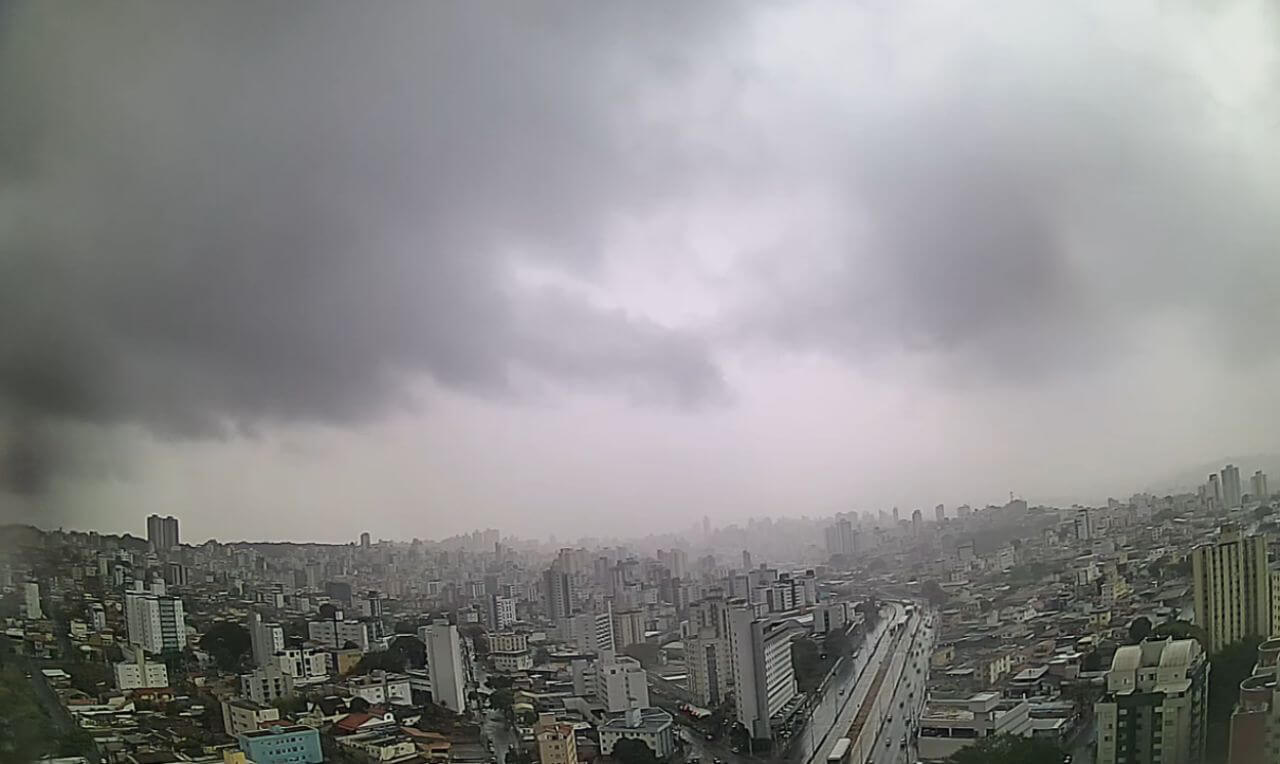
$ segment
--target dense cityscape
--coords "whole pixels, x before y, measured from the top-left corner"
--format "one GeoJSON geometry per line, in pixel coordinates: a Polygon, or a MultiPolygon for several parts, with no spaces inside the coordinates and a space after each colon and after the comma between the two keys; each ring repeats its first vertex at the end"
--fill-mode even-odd
{"type": "Polygon", "coordinates": [[[603,546],[552,546],[487,530],[442,540],[373,540],[367,532],[351,544],[183,542],[180,517],[148,516],[139,536],[3,527],[4,691],[24,754],[94,764],[392,762],[678,762],[1075,762],[1274,763],[1280,719],[1280,626],[1280,552],[1266,474],[1258,471],[1243,484],[1238,467],[1227,464],[1193,494],[1135,496],[1096,507],[1045,507],[1014,499],[1001,506],[850,512],[822,520],[763,520],[719,529],[705,519],[684,535],[603,546]]]}

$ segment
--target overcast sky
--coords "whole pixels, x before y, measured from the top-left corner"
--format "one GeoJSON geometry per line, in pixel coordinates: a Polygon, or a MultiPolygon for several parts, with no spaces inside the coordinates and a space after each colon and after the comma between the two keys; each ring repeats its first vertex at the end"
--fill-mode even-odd
{"type": "Polygon", "coordinates": [[[1182,468],[1233,454],[1273,451],[1280,418],[1280,6],[1272,2],[797,1],[793,2],[10,3],[0,6],[0,407],[5,518],[140,534],[151,511],[180,516],[184,539],[438,537],[489,525],[523,535],[630,534],[761,516],[1005,501],[1011,491],[1033,502],[1124,496],[1182,468]]]}

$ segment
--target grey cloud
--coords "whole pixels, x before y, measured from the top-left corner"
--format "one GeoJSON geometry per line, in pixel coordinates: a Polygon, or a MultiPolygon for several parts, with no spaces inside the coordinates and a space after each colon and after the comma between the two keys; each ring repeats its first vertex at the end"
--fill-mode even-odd
{"type": "Polygon", "coordinates": [[[8,461],[10,486],[34,492],[48,474],[33,434],[47,422],[138,423],[164,435],[203,436],[271,420],[356,421],[396,404],[408,380],[423,373],[448,386],[491,395],[512,395],[512,372],[631,391],[684,405],[722,395],[719,373],[700,338],[560,295],[508,289],[505,264],[513,254],[579,271],[595,267],[610,212],[635,207],[673,183],[668,152],[653,127],[630,119],[630,103],[686,66],[679,44],[713,32],[711,9],[686,13],[674,34],[663,4],[578,4],[410,3],[381,5],[194,3],[16,4],[6,7],[0,54],[0,302],[0,408],[16,434],[8,461]]]}
{"type": "MultiPolygon", "coordinates": [[[[942,360],[948,374],[1039,381],[1049,374],[1102,367],[1140,342],[1134,329],[1147,319],[1208,326],[1203,351],[1223,363],[1240,362],[1235,346],[1256,360],[1266,329],[1280,319],[1280,259],[1273,254],[1280,227],[1280,103],[1269,96],[1229,107],[1216,100],[1192,51],[1203,43],[1204,26],[1230,10],[1222,6],[1187,27],[1188,38],[1153,36],[1186,9],[1173,4],[1127,28],[1113,6],[1056,5],[1030,22],[1017,11],[1002,19],[885,44],[882,78],[855,77],[840,99],[789,99],[804,113],[782,123],[814,143],[831,168],[806,175],[842,205],[848,216],[817,242],[810,230],[797,230],[760,259],[783,258],[802,275],[814,252],[825,266],[741,310],[742,332],[825,348],[857,359],[897,349],[942,360]],[[798,125],[822,125],[806,134],[798,125]]],[[[1280,85],[1274,41],[1264,81],[1280,85]]],[[[760,89],[780,95],[794,86],[764,77],[760,89]]],[[[906,23],[876,28],[888,38],[906,23]]],[[[984,14],[983,4],[972,4],[975,18],[984,14]]],[[[1274,26],[1280,14],[1263,12],[1274,26]]]]}

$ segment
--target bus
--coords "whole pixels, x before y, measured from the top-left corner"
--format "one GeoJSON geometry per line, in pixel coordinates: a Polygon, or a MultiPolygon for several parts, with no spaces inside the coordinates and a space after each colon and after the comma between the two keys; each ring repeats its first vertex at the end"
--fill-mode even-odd
{"type": "Polygon", "coordinates": [[[826,761],[830,764],[847,764],[850,760],[850,755],[851,741],[848,737],[838,739],[827,757],[826,761]]]}

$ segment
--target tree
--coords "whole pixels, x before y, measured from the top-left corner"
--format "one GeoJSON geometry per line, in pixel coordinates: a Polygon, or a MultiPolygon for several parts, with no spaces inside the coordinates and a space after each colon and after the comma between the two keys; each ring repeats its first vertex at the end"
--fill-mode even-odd
{"type": "Polygon", "coordinates": [[[366,674],[375,670],[380,670],[395,673],[404,671],[406,667],[406,659],[403,653],[389,649],[387,650],[367,653],[361,657],[353,673],[358,674],[366,674]]]}
{"type": "Polygon", "coordinates": [[[973,745],[967,746],[954,754],[947,761],[951,764],[1061,764],[1064,754],[1057,745],[1043,740],[1005,734],[1000,734],[978,739],[973,745]]]}
{"type": "Polygon", "coordinates": [[[922,593],[930,603],[932,605],[937,606],[945,602],[949,598],[937,580],[931,579],[922,584],[922,593]]]}
{"type": "Polygon", "coordinates": [[[1274,511],[1269,505],[1261,505],[1254,510],[1254,516],[1257,521],[1261,521],[1273,513],[1274,511]]]}
{"type": "Polygon", "coordinates": [[[1082,663],[1082,670],[1088,672],[1095,672],[1101,670],[1101,656],[1095,649],[1086,654],[1082,663]]]}
{"type": "Polygon", "coordinates": [[[814,688],[821,682],[822,674],[822,667],[817,646],[810,639],[804,638],[792,640],[791,647],[792,662],[797,685],[801,691],[808,691],[814,688]]]}
{"type": "Polygon", "coordinates": [[[514,679],[506,675],[496,674],[494,675],[489,675],[486,680],[487,684],[492,688],[496,690],[507,689],[511,688],[514,684],[514,679]]]}
{"type": "Polygon", "coordinates": [[[544,664],[550,661],[550,654],[545,647],[539,647],[534,650],[533,657],[534,664],[544,664]]]}
{"type": "Polygon", "coordinates": [[[69,667],[71,676],[71,685],[76,689],[91,695],[97,695],[110,688],[113,682],[112,672],[105,663],[80,663],[69,667]]]}
{"type": "Polygon", "coordinates": [[[655,754],[647,744],[640,740],[624,738],[617,741],[613,748],[612,756],[623,764],[654,764],[658,761],[655,754]]]}
{"type": "Polygon", "coordinates": [[[239,624],[231,622],[220,622],[213,625],[199,640],[199,648],[211,655],[220,669],[224,671],[233,671],[251,651],[251,640],[248,631],[239,624]]]}
{"type": "Polygon", "coordinates": [[[370,706],[369,702],[360,696],[351,697],[348,706],[351,712],[356,713],[360,713],[367,712],[370,706]]]}
{"type": "Polygon", "coordinates": [[[514,719],[514,694],[511,689],[507,688],[495,690],[489,697],[489,702],[490,706],[501,711],[506,719],[510,722],[514,719]]]}
{"type": "Polygon", "coordinates": [[[826,634],[823,641],[823,650],[830,655],[835,656],[842,656],[848,654],[851,648],[851,643],[847,635],[844,631],[831,631],[826,634]]]}
{"type": "Polygon", "coordinates": [[[865,624],[869,628],[873,628],[878,622],[880,618],[880,604],[873,596],[861,603],[855,604],[855,611],[863,615],[865,624]]]}
{"type": "Polygon", "coordinates": [[[1206,632],[1202,627],[1180,620],[1167,621],[1156,626],[1152,632],[1153,636],[1161,638],[1170,637],[1177,639],[1193,638],[1200,642],[1201,648],[1207,651],[1208,645],[1208,640],[1206,632]]]}
{"type": "Polygon", "coordinates": [[[1128,629],[1130,644],[1137,644],[1141,642],[1145,639],[1152,633],[1153,627],[1150,619],[1145,616],[1138,616],[1130,625],[1128,629]]]}
{"type": "Polygon", "coordinates": [[[403,660],[405,666],[413,668],[423,668],[426,663],[426,648],[424,643],[415,636],[399,636],[392,641],[389,647],[389,652],[393,652],[403,660]]]}

